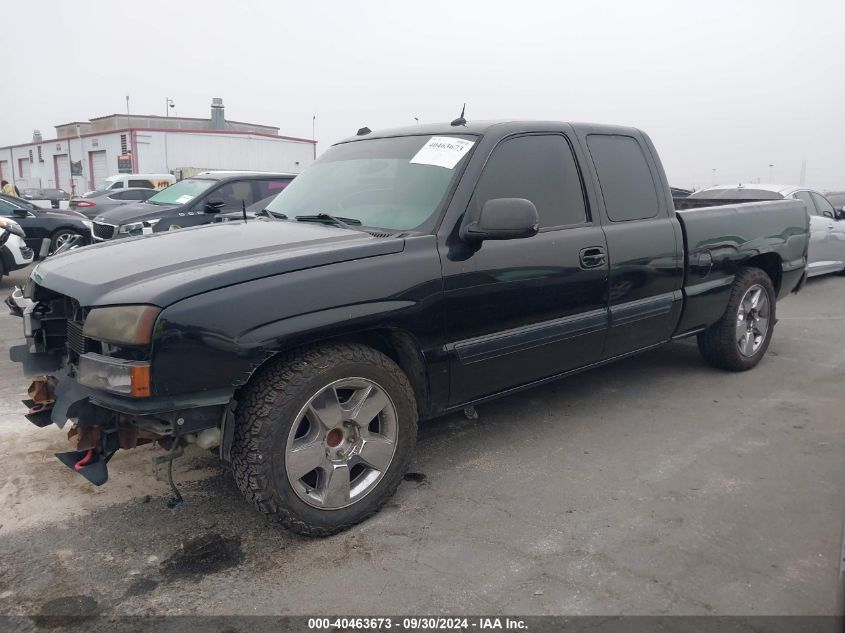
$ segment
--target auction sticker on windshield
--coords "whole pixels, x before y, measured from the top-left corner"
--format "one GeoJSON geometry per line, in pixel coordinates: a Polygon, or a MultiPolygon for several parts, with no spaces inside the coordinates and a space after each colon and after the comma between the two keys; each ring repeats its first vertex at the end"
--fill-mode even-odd
{"type": "Polygon", "coordinates": [[[470,141],[462,139],[450,137],[432,137],[417,153],[411,160],[410,163],[415,164],[432,165],[452,169],[469,150],[474,145],[474,141],[470,141]]]}
{"type": "Polygon", "coordinates": [[[194,196],[186,194],[177,198],[175,201],[178,204],[184,204],[188,202],[193,199],[194,196]]]}

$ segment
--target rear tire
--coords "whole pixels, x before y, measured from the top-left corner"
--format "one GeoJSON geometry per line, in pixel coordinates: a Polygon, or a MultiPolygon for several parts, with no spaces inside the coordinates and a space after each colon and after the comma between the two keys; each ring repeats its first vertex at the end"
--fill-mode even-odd
{"type": "Polygon", "coordinates": [[[763,270],[749,266],[738,273],[732,286],[727,307],[721,319],[707,330],[698,336],[698,346],[701,354],[707,362],[715,367],[732,371],[746,371],[756,366],[765,354],[770,342],[776,319],[776,294],[770,278],[763,270]]]}
{"type": "Polygon", "coordinates": [[[237,409],[232,456],[233,475],[240,490],[261,512],[294,532],[308,536],[326,536],[342,531],[372,516],[393,495],[407,469],[416,440],[417,410],[413,391],[405,374],[388,356],[361,344],[327,344],[281,355],[260,368],[244,390],[237,409]]]}

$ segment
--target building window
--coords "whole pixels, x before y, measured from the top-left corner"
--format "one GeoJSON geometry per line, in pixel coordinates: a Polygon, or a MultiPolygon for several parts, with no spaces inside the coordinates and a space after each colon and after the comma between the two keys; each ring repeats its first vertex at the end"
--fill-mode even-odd
{"type": "Polygon", "coordinates": [[[32,149],[29,149],[28,154],[30,163],[33,163],[33,153],[32,149]]]}
{"type": "Polygon", "coordinates": [[[37,147],[38,158],[39,162],[43,163],[44,161],[42,153],[42,147],[40,146],[37,147]]]}
{"type": "Polygon", "coordinates": [[[126,134],[121,134],[120,136],[121,150],[121,154],[125,154],[124,155],[128,153],[127,139],[126,134]]]}

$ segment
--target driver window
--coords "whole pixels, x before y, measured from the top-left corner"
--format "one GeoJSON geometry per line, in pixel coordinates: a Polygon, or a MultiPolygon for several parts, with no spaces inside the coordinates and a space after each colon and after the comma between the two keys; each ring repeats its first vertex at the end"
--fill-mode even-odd
{"type": "Polygon", "coordinates": [[[833,206],[822,196],[814,192],[811,193],[811,194],[814,201],[818,210],[820,215],[825,215],[825,212],[827,212],[827,217],[833,218],[835,215],[833,206]]]}
{"type": "Polygon", "coordinates": [[[238,181],[225,184],[208,196],[208,200],[221,200],[224,204],[224,209],[229,210],[241,210],[243,202],[248,206],[253,202],[252,189],[252,183],[248,181],[238,181]]]}
{"type": "Polygon", "coordinates": [[[13,216],[14,214],[15,207],[8,203],[4,201],[0,200],[0,216],[9,217],[13,216]]]}

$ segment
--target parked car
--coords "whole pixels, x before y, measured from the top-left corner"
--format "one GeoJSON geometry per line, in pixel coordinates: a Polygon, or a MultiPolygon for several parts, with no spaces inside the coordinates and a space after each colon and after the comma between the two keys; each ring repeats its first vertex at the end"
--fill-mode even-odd
{"type": "Polygon", "coordinates": [[[273,214],[266,209],[272,201],[277,197],[278,193],[274,194],[256,202],[239,211],[232,211],[224,213],[219,213],[214,219],[215,222],[223,222],[242,219],[245,212],[247,219],[272,220],[278,220],[287,219],[286,217],[273,214]]]}
{"type": "Polygon", "coordinates": [[[819,192],[800,186],[768,184],[754,184],[749,186],[737,185],[726,185],[713,187],[696,192],[680,203],[679,207],[703,205],[709,206],[742,202],[788,199],[795,199],[804,202],[810,217],[811,237],[809,251],[808,276],[813,276],[845,271],[845,212],[841,209],[835,209],[833,204],[819,192]]]}
{"type": "Polygon", "coordinates": [[[94,192],[82,198],[72,198],[69,203],[70,209],[81,213],[90,219],[117,207],[130,203],[144,202],[157,193],[155,188],[136,188],[114,189],[94,192]]]}
{"type": "Polygon", "coordinates": [[[52,188],[42,189],[37,189],[29,188],[24,190],[20,193],[22,198],[29,201],[49,201],[52,208],[56,209],[60,208],[60,202],[69,200],[70,196],[67,192],[61,189],[52,188]]]}
{"type": "Polygon", "coordinates": [[[0,217],[0,278],[14,271],[25,267],[32,263],[34,256],[33,250],[25,245],[23,229],[12,218],[0,217]]]}
{"type": "Polygon", "coordinates": [[[118,174],[109,177],[100,183],[98,183],[93,191],[85,192],[82,197],[88,197],[95,193],[119,189],[136,188],[146,188],[150,189],[161,190],[175,183],[177,178],[170,174],[118,174]]]}
{"type": "Polygon", "coordinates": [[[90,241],[90,228],[92,223],[79,213],[70,210],[46,209],[26,200],[12,196],[0,195],[0,217],[12,218],[22,227],[26,234],[25,240],[28,247],[34,250],[37,259],[41,259],[71,238],[76,235],[82,235],[86,241],[90,241]]]}
{"type": "Polygon", "coordinates": [[[257,201],[279,192],[294,178],[293,174],[255,172],[221,172],[205,172],[179,182],[159,192],[144,202],[123,205],[95,217],[91,234],[95,242],[212,223],[218,213],[241,212],[244,203],[248,206],[257,201]]]}
{"type": "Polygon", "coordinates": [[[27,365],[40,359],[65,369],[36,379],[28,418],[37,425],[73,423],[77,449],[58,457],[95,484],[107,480],[107,461],[115,451],[158,439],[175,459],[187,442],[220,449],[244,495],[261,511],[296,532],[314,536],[339,532],[375,513],[395,491],[412,456],[419,418],[438,416],[640,352],[678,338],[697,336],[702,356],[713,366],[737,372],[754,368],[766,353],[776,321],[776,300],[800,288],[805,275],[809,220],[802,201],[784,200],[675,212],[666,177],[649,137],[634,128],[585,124],[509,122],[418,126],[356,136],[332,146],[267,207],[287,221],[217,223],[204,229],[167,232],[58,255],[38,266],[19,300],[27,346],[14,349],[14,357],[27,365]]]}

